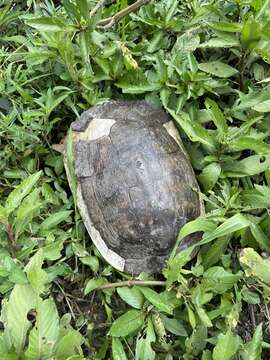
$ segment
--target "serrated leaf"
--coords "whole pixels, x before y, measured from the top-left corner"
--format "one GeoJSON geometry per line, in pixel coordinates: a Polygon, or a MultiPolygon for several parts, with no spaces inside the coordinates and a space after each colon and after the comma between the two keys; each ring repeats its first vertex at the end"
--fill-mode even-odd
{"type": "Polygon", "coordinates": [[[144,303],[144,297],[138,288],[136,287],[128,288],[130,287],[123,287],[121,288],[117,288],[117,292],[121,299],[134,308],[139,309],[141,309],[144,303]]]}
{"type": "Polygon", "coordinates": [[[112,325],[109,333],[111,336],[118,337],[124,337],[129,335],[133,333],[142,327],[144,320],[144,315],[141,311],[137,310],[129,310],[114,321],[112,325]]]}
{"type": "Polygon", "coordinates": [[[234,68],[229,65],[217,60],[218,61],[207,62],[198,64],[199,69],[203,71],[212,75],[214,75],[221,78],[228,78],[237,74],[238,72],[238,70],[234,68]]]}

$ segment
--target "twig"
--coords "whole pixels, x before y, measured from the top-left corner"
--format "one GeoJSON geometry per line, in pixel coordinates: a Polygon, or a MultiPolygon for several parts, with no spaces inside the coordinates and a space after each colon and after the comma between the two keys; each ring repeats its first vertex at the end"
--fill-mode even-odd
{"type": "Polygon", "coordinates": [[[89,17],[90,15],[90,18],[94,16],[98,10],[106,4],[107,0],[101,0],[97,2],[97,3],[94,7],[90,12],[89,17]]]}
{"type": "Polygon", "coordinates": [[[117,23],[124,17],[128,15],[132,12],[134,12],[144,5],[145,5],[151,1],[149,0],[137,0],[137,1],[124,9],[123,9],[114,15],[112,17],[101,20],[97,23],[97,26],[98,28],[107,29],[111,27],[117,23]]]}
{"type": "Polygon", "coordinates": [[[130,281],[125,281],[107,284],[101,286],[95,289],[97,290],[101,290],[113,288],[122,287],[128,286],[129,287],[136,285],[143,286],[166,286],[166,282],[164,281],[151,281],[133,280],[128,280],[130,281]]]}
{"type": "Polygon", "coordinates": [[[12,253],[13,257],[16,253],[17,249],[17,245],[15,239],[14,233],[13,230],[12,225],[8,223],[7,225],[6,223],[6,232],[8,240],[10,245],[10,249],[12,253]]]}

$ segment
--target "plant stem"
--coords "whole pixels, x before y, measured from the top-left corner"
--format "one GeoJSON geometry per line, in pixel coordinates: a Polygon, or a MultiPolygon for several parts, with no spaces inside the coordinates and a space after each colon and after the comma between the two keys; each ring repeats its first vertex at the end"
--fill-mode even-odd
{"type": "Polygon", "coordinates": [[[117,23],[124,17],[128,15],[132,12],[138,11],[140,7],[150,2],[150,0],[137,0],[137,1],[124,9],[120,11],[114,15],[112,17],[101,20],[97,23],[97,26],[98,28],[107,29],[111,27],[117,23]]]}
{"type": "Polygon", "coordinates": [[[101,286],[96,289],[97,290],[101,290],[113,288],[123,287],[127,286],[130,287],[135,285],[142,286],[166,286],[166,281],[151,281],[133,280],[127,280],[129,281],[125,281],[107,284],[101,286]]]}

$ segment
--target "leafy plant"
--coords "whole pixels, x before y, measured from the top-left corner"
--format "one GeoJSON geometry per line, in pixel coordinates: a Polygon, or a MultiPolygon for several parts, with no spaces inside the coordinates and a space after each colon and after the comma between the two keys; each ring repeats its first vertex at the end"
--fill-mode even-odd
{"type": "Polygon", "coordinates": [[[0,6],[0,64],[0,271],[1,315],[0,354],[7,359],[123,359],[150,360],[197,359],[208,360],[269,358],[269,301],[270,171],[269,119],[270,105],[270,1],[252,0],[132,1],[120,0],[109,2],[91,0],[35,1],[3,0],[0,6]],[[72,166],[72,145],[69,124],[90,106],[112,99],[144,99],[166,110],[175,121],[196,174],[201,190],[200,196],[205,205],[206,215],[185,225],[179,233],[177,245],[189,234],[201,232],[203,237],[198,244],[179,253],[173,252],[164,268],[162,281],[143,273],[136,279],[116,271],[106,264],[87,236],[76,206],[76,184],[72,166]],[[68,185],[62,155],[54,151],[67,133],[68,153],[67,171],[70,175],[71,190],[68,185]]]}

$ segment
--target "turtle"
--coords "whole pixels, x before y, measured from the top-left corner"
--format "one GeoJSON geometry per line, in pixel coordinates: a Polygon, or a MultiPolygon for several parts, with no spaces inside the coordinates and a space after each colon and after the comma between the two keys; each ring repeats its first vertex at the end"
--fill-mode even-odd
{"type": "MultiPolygon", "coordinates": [[[[160,273],[176,242],[178,232],[187,222],[200,216],[203,210],[199,195],[199,187],[192,167],[178,132],[171,117],[162,109],[143,100],[113,100],[97,105],[87,110],[71,125],[72,133],[72,148],[74,172],[77,180],[77,205],[86,228],[93,242],[106,261],[117,270],[135,275],[143,272],[160,273]]],[[[185,238],[178,250],[182,250],[199,240],[197,234],[185,238]]],[[[70,179],[67,163],[67,141],[64,143],[64,161],[68,179],[70,179]]]]}

